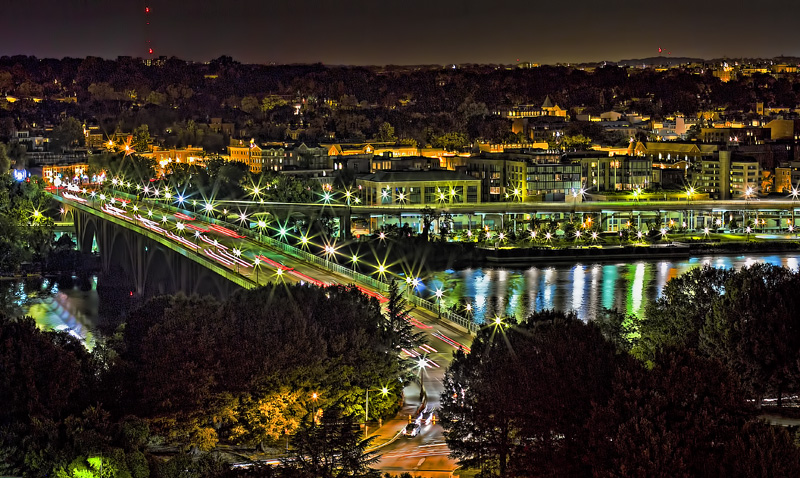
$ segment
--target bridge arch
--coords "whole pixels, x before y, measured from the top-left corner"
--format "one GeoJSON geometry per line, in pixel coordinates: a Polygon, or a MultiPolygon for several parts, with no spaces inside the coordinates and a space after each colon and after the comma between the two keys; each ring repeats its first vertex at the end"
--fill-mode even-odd
{"type": "Polygon", "coordinates": [[[209,295],[216,298],[226,298],[228,295],[228,288],[223,286],[218,275],[204,268],[201,268],[198,274],[194,279],[194,283],[191,293],[196,294],[202,297],[209,295]]]}
{"type": "MultiPolygon", "coordinates": [[[[80,231],[77,239],[79,251],[85,253],[91,253],[94,244],[97,239],[98,234],[97,227],[97,222],[94,218],[88,217],[79,218],[81,227],[76,229],[80,231]]],[[[79,216],[89,216],[84,213],[79,216]]]]}
{"type": "Polygon", "coordinates": [[[142,286],[142,293],[147,297],[166,294],[172,294],[178,291],[178,289],[171,259],[172,255],[167,253],[162,246],[156,246],[149,249],[146,254],[146,260],[142,286]]]}

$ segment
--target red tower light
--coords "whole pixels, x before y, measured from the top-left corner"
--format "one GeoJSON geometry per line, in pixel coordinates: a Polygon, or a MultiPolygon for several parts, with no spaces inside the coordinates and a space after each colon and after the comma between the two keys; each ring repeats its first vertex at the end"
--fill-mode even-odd
{"type": "Polygon", "coordinates": [[[150,13],[150,9],[149,6],[146,6],[145,9],[145,13],[150,13]]]}
{"type": "Polygon", "coordinates": [[[152,48],[149,48],[149,54],[151,54],[151,56],[154,52],[152,48]]]}

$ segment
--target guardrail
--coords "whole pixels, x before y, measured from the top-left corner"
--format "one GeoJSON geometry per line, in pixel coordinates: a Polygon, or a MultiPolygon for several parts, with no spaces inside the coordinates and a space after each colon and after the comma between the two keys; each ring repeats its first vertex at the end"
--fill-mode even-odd
{"type": "MultiPolygon", "coordinates": [[[[351,279],[356,283],[370,287],[382,293],[388,292],[389,284],[304,250],[241,226],[216,219],[201,212],[191,211],[149,198],[141,198],[118,190],[114,190],[115,195],[129,199],[153,204],[168,211],[194,215],[209,223],[222,225],[254,240],[280,250],[297,259],[313,264],[351,279]]],[[[471,333],[477,333],[480,327],[474,321],[448,310],[443,311],[434,303],[412,294],[406,301],[417,307],[423,308],[465,329],[471,333]]]]}

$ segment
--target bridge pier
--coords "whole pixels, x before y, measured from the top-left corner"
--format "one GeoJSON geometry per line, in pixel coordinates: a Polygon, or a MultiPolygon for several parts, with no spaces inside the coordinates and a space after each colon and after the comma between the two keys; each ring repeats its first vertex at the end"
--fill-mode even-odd
{"type": "Polygon", "coordinates": [[[145,298],[181,292],[187,294],[210,295],[222,299],[227,297],[243,286],[233,280],[238,277],[233,273],[222,275],[205,264],[206,258],[193,250],[188,250],[176,244],[173,248],[168,240],[161,241],[155,233],[121,219],[100,217],[100,213],[88,207],[76,207],[65,203],[65,208],[71,206],[79,251],[92,254],[92,245],[96,240],[102,272],[123,274],[120,281],[131,285],[134,295],[145,298]]]}

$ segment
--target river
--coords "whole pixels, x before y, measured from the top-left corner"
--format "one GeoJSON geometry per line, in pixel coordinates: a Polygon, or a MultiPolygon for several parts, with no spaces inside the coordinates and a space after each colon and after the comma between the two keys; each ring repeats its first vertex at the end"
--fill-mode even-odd
{"type": "Polygon", "coordinates": [[[498,316],[525,318],[533,312],[546,309],[573,310],[582,320],[590,320],[604,309],[616,309],[625,313],[641,316],[647,303],[657,298],[668,281],[693,268],[705,265],[720,268],[736,268],[760,262],[783,266],[797,271],[800,253],[782,253],[778,254],[746,254],[701,256],[675,260],[655,260],[612,263],[607,262],[540,265],[524,268],[479,268],[437,272],[422,278],[416,294],[435,303],[437,288],[443,291],[441,309],[456,307],[459,314],[472,317],[478,324],[498,316]]]}
{"type": "MultiPolygon", "coordinates": [[[[532,312],[547,309],[574,310],[581,319],[590,320],[605,307],[640,316],[648,302],[657,298],[667,281],[691,269],[705,264],[720,268],[737,268],[759,262],[783,266],[797,271],[800,260],[799,253],[700,256],[678,260],[655,260],[624,263],[583,263],[533,266],[525,269],[499,268],[481,268],[440,271],[423,278],[415,293],[434,302],[437,287],[443,290],[442,309],[457,307],[460,314],[471,316],[478,324],[497,316],[527,317],[532,312]],[[471,310],[465,310],[468,303],[471,310]]],[[[83,281],[56,281],[48,278],[0,282],[1,287],[16,313],[30,314],[43,329],[66,330],[85,341],[90,349],[94,343],[98,318],[99,300],[96,288],[96,276],[83,281]]]]}
{"type": "Polygon", "coordinates": [[[40,328],[47,330],[64,330],[84,342],[89,349],[94,348],[99,312],[99,299],[96,288],[97,278],[93,276],[81,281],[69,278],[57,280],[50,278],[33,278],[2,281],[0,285],[3,294],[3,301],[6,305],[12,315],[30,315],[40,328]]]}

